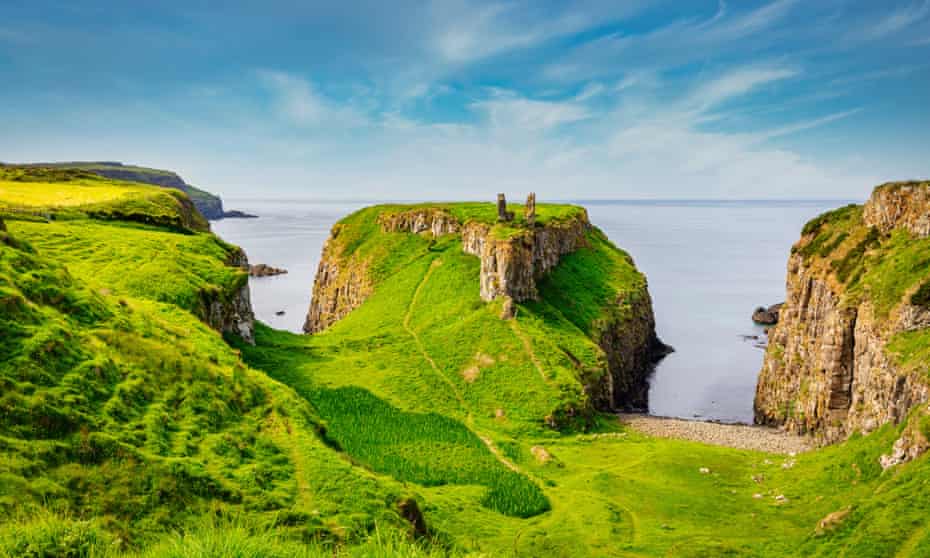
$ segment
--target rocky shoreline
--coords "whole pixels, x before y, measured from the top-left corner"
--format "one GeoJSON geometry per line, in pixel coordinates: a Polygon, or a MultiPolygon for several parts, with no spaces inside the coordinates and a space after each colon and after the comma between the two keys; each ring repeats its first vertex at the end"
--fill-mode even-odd
{"type": "Polygon", "coordinates": [[[680,439],[720,446],[782,454],[789,454],[807,451],[816,446],[806,437],[796,435],[771,427],[689,420],[640,414],[629,414],[623,413],[618,415],[622,423],[642,433],[656,437],[680,439]]]}

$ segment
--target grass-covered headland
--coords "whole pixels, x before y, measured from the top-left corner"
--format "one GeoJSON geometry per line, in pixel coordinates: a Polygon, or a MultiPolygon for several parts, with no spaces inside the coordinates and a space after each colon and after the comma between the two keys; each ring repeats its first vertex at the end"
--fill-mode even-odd
{"type": "MultiPolygon", "coordinates": [[[[927,456],[883,471],[877,460],[900,435],[893,425],[822,450],[790,457],[649,437],[622,428],[612,416],[596,413],[553,430],[545,418],[558,409],[579,408],[587,380],[605,372],[604,355],[591,334],[607,316],[604,294],[622,303],[645,284],[628,257],[593,230],[585,248],[567,256],[539,285],[539,300],[519,304],[514,320],[501,320],[500,302],[483,302],[478,295],[478,259],[461,251],[461,238],[381,231],[376,207],[346,217],[340,242],[368,269],[372,290],[363,304],[321,333],[303,337],[257,325],[254,346],[209,328],[200,312],[202,293],[241,287],[242,271],[228,264],[232,248],[181,217],[185,198],[179,193],[95,177],[43,174],[32,168],[25,179],[6,173],[0,183],[0,512],[0,556],[514,556],[927,556],[930,552],[927,456]]],[[[491,205],[449,206],[464,219],[483,219],[491,205]]],[[[547,219],[570,218],[574,208],[556,205],[547,219]]],[[[926,353],[902,339],[900,350],[916,360],[926,353]]],[[[858,281],[864,289],[884,288],[865,270],[858,281]]]]}

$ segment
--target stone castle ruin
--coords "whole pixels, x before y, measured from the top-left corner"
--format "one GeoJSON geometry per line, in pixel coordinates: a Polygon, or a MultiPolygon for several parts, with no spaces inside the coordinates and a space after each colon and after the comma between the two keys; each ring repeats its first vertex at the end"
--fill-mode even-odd
{"type": "MultiPolygon", "coordinates": [[[[504,193],[498,193],[497,198],[498,222],[512,222],[515,217],[514,212],[507,210],[507,205],[506,198],[504,193]]],[[[524,214],[526,222],[529,226],[534,226],[536,217],[536,194],[531,192],[527,198],[524,210],[524,214]]]]}

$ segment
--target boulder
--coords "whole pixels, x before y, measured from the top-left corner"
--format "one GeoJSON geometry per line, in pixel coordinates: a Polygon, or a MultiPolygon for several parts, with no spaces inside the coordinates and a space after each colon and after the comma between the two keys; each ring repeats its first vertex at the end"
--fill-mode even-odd
{"type": "Polygon", "coordinates": [[[253,277],[260,277],[273,276],[287,273],[287,270],[266,265],[266,264],[249,265],[249,275],[253,277]]]}
{"type": "Polygon", "coordinates": [[[780,310],[784,303],[780,303],[767,307],[757,307],[752,315],[753,322],[763,325],[773,325],[777,323],[779,318],[780,310]]]}

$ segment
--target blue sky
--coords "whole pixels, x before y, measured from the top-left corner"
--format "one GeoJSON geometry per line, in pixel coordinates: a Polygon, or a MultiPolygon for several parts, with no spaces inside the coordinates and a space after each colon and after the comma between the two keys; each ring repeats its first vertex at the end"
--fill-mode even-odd
{"type": "Polygon", "coordinates": [[[862,198],[880,181],[930,177],[930,0],[864,1],[829,0],[707,1],[392,1],[290,2],[273,0],[233,2],[0,0],[0,160],[11,162],[51,160],[116,160],[176,170],[192,183],[229,196],[382,199],[486,198],[499,190],[521,195],[531,189],[548,198],[862,198]]]}

